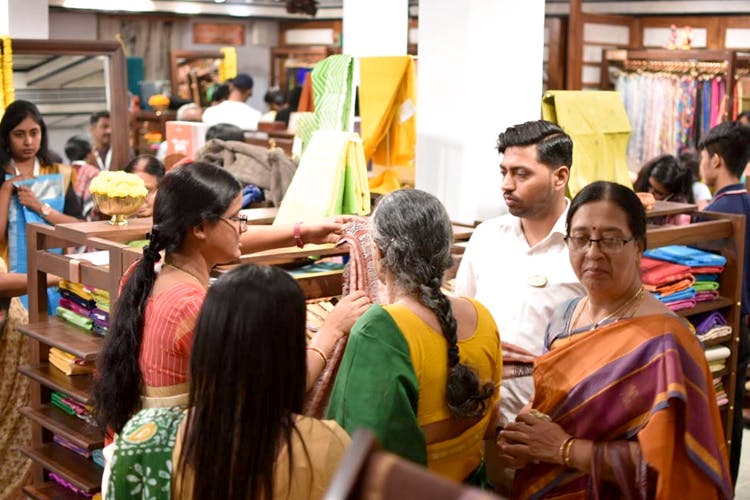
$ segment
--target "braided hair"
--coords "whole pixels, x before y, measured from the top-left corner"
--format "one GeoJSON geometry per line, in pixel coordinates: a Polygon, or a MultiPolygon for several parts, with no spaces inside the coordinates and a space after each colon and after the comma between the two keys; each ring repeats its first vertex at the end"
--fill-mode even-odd
{"type": "Polygon", "coordinates": [[[382,199],[372,217],[372,233],[373,241],[383,254],[381,265],[390,272],[403,292],[415,295],[420,302],[434,313],[438,320],[447,345],[448,376],[446,390],[447,404],[454,418],[476,417],[484,415],[487,409],[487,401],[494,393],[494,385],[490,383],[481,384],[475,370],[460,361],[457,339],[457,325],[449,299],[441,290],[442,276],[452,263],[450,251],[452,240],[452,230],[449,216],[440,201],[431,194],[417,190],[399,190],[388,195],[382,199]]]}
{"type": "Polygon", "coordinates": [[[228,208],[241,190],[241,186],[232,174],[221,168],[206,163],[194,162],[174,170],[165,176],[155,198],[152,227],[148,245],[143,248],[143,258],[134,265],[123,286],[117,302],[114,307],[109,332],[98,360],[98,375],[94,388],[94,400],[95,412],[100,424],[120,432],[127,421],[139,409],[142,381],[139,360],[144,327],[146,303],[152,291],[156,278],[155,265],[161,258],[160,252],[165,251],[167,255],[179,249],[190,229],[205,221],[217,220],[228,208]]]}

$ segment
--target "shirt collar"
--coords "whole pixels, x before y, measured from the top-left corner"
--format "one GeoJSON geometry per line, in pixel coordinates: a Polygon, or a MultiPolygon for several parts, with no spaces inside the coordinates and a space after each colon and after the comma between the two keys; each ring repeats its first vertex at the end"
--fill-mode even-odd
{"type": "MultiPolygon", "coordinates": [[[[560,238],[564,238],[566,234],[566,223],[567,215],[570,205],[570,201],[568,198],[564,198],[565,202],[565,208],[553,226],[549,234],[535,246],[535,247],[543,244],[556,234],[560,236],[560,238]]],[[[519,217],[515,217],[514,231],[515,235],[520,239],[526,240],[521,224],[521,220],[519,217]]]]}
{"type": "Polygon", "coordinates": [[[736,183],[738,184],[734,184],[726,186],[715,193],[714,196],[715,197],[720,194],[724,193],[728,191],[740,190],[745,189],[745,185],[742,183],[736,183]]]}

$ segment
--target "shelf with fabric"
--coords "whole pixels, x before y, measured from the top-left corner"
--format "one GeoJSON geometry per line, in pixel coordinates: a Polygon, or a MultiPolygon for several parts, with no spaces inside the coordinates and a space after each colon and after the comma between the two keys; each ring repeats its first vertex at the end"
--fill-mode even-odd
{"type": "Polygon", "coordinates": [[[23,489],[24,494],[29,498],[36,500],[79,500],[81,497],[73,492],[52,481],[49,481],[41,484],[25,486],[23,489]]]}
{"type": "Polygon", "coordinates": [[[100,430],[77,417],[65,413],[61,410],[51,405],[44,404],[37,408],[27,407],[21,408],[21,413],[43,427],[50,430],[56,434],[61,435],[75,445],[88,450],[101,449],[104,445],[104,441],[103,436],[100,430]]]}
{"type": "MultiPolygon", "coordinates": [[[[679,315],[688,319],[696,315],[716,311],[720,312],[732,329],[732,333],[703,343],[704,348],[725,346],[731,351],[725,367],[713,374],[714,378],[719,378],[729,401],[734,401],[737,377],[736,371],[741,315],[742,281],[742,272],[745,250],[745,216],[705,211],[697,212],[694,205],[663,202],[661,209],[676,213],[690,213],[694,221],[690,224],[679,226],[659,226],[649,227],[647,234],[648,250],[671,245],[687,245],[701,249],[719,253],[727,259],[719,278],[719,289],[722,296],[710,301],[697,303],[694,307],[678,311],[679,315]]],[[[732,424],[734,411],[740,411],[730,404],[721,405],[721,415],[728,446],[731,445],[732,424]]]]}
{"type": "Polygon", "coordinates": [[[36,447],[25,447],[21,448],[22,453],[52,472],[64,478],[77,488],[88,494],[92,494],[100,491],[103,469],[91,461],[55,443],[46,443],[36,447]]]}
{"type": "Polygon", "coordinates": [[[74,355],[85,361],[94,361],[102,347],[103,339],[79,327],[73,325],[57,317],[48,317],[40,321],[19,326],[17,330],[30,337],[43,342],[52,347],[56,347],[74,355]]]}

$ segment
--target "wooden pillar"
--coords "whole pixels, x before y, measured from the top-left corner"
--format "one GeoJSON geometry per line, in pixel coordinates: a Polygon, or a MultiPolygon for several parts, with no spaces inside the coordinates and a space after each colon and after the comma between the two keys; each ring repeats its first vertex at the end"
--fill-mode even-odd
{"type": "Polygon", "coordinates": [[[581,90],[582,84],[582,71],[583,37],[582,0],[569,0],[569,6],[570,10],[567,34],[567,51],[566,90],[581,90]]]}

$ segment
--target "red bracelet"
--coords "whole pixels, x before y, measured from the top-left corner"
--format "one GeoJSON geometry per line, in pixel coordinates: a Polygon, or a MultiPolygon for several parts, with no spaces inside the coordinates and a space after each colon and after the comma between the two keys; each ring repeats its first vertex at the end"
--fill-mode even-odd
{"type": "Polygon", "coordinates": [[[298,222],[294,224],[294,230],[293,234],[295,243],[297,247],[302,248],[303,248],[305,244],[302,238],[301,232],[301,228],[302,222],[298,222]]]}

